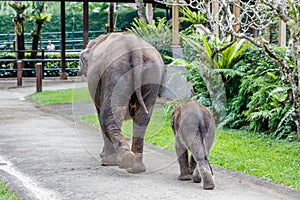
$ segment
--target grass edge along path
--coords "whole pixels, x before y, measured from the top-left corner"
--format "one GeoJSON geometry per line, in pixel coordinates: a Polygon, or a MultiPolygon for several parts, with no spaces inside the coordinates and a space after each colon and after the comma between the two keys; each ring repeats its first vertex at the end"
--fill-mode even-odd
{"type": "MultiPolygon", "coordinates": [[[[300,143],[296,141],[292,142],[285,140],[275,140],[244,131],[224,130],[218,130],[214,146],[210,155],[210,160],[213,165],[222,167],[266,179],[270,181],[292,187],[296,189],[300,190],[300,175],[299,171],[300,167],[300,143]]],[[[175,147],[174,136],[171,128],[170,119],[170,113],[166,114],[160,109],[155,109],[145,136],[145,142],[159,146],[174,151],[175,147]]],[[[72,89],[51,91],[46,91],[39,93],[35,93],[29,96],[28,99],[40,102],[43,105],[64,104],[68,104],[84,102],[91,102],[87,88],[72,89]]],[[[99,123],[96,115],[81,116],[81,120],[99,128],[99,123]]],[[[132,130],[132,121],[125,121],[122,128],[124,135],[131,136],[132,130]]]]}
{"type": "Polygon", "coordinates": [[[18,200],[18,197],[13,193],[8,190],[5,184],[6,183],[4,183],[0,181],[0,199],[3,200],[18,200]]]}

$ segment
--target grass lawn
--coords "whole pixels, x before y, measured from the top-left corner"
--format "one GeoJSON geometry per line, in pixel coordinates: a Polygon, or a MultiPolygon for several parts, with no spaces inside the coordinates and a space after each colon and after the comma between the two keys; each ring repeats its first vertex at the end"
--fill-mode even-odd
{"type": "Polygon", "coordinates": [[[14,194],[8,191],[4,183],[0,182],[0,199],[3,200],[18,200],[18,197],[14,194]]]}
{"type": "Polygon", "coordinates": [[[27,99],[41,103],[43,105],[67,104],[77,103],[90,102],[92,101],[88,92],[87,88],[78,88],[74,89],[58,90],[53,90],[45,91],[37,93],[34,93],[28,96],[27,99]]]}
{"type": "MultiPolygon", "coordinates": [[[[216,166],[219,166],[252,175],[295,188],[300,190],[300,143],[296,141],[290,142],[283,140],[276,140],[244,131],[224,130],[218,130],[214,146],[211,152],[210,157],[211,163],[216,166]]],[[[162,109],[156,109],[153,114],[145,136],[145,142],[163,147],[173,151],[175,150],[174,136],[171,128],[170,119],[170,113],[166,114],[162,109]]],[[[76,89],[52,91],[47,91],[30,95],[29,99],[37,101],[44,105],[70,103],[87,102],[91,101],[88,94],[87,89],[76,89]]],[[[122,129],[123,135],[132,136],[132,121],[124,121],[122,129]]],[[[81,120],[98,127],[99,125],[96,115],[82,116],[81,120]]]]}

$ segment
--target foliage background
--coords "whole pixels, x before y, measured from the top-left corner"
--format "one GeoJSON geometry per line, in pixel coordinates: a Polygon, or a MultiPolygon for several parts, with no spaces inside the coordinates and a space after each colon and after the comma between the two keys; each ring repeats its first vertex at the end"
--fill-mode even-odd
{"type": "MultiPolygon", "coordinates": [[[[137,17],[136,11],[129,7],[125,7],[120,10],[115,12],[115,25],[117,30],[121,30],[123,28],[129,28],[131,23],[133,22],[133,19],[137,17]]],[[[83,19],[82,12],[77,12],[76,11],[74,15],[70,10],[66,9],[66,31],[71,31],[73,30],[78,31],[82,31],[83,27],[83,19]],[[72,22],[74,16],[74,24],[72,22]]],[[[99,13],[90,11],[89,14],[89,30],[104,30],[108,20],[108,13],[106,12],[99,13]]],[[[14,14],[12,8],[9,13],[1,12],[0,15],[0,33],[14,32],[13,16],[14,14]]],[[[51,22],[44,25],[42,31],[43,32],[60,32],[60,11],[54,12],[52,14],[51,22]]],[[[166,16],[166,10],[158,8],[154,8],[154,18],[160,17],[161,18],[166,16]]],[[[25,22],[25,32],[30,32],[34,26],[33,22],[28,19],[25,22]]]]}

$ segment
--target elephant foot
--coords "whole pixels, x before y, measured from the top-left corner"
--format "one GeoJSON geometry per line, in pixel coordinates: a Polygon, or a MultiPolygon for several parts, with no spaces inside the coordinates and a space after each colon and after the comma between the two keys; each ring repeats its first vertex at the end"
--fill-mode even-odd
{"type": "Polygon", "coordinates": [[[212,177],[211,173],[207,172],[205,172],[203,178],[202,176],[203,180],[203,189],[207,190],[211,190],[214,189],[215,185],[214,183],[213,176],[212,177]]]}
{"type": "Polygon", "coordinates": [[[193,182],[196,183],[201,183],[202,180],[200,174],[199,176],[199,171],[196,169],[194,169],[192,177],[193,182]]]}
{"type": "Polygon", "coordinates": [[[146,171],[146,168],[143,162],[135,162],[134,165],[127,170],[129,173],[135,173],[133,174],[141,173],[146,171]]]}
{"type": "Polygon", "coordinates": [[[189,174],[180,174],[177,179],[181,181],[186,181],[191,180],[191,175],[189,174]]]}
{"type": "Polygon", "coordinates": [[[101,155],[102,153],[100,155],[101,159],[102,157],[101,164],[103,166],[116,166],[118,165],[118,161],[117,156],[116,154],[109,155],[105,154],[101,155]]]}
{"type": "Polygon", "coordinates": [[[127,169],[133,166],[135,160],[135,156],[133,152],[129,151],[126,151],[120,155],[118,159],[118,162],[119,168],[126,169],[127,169]]]}

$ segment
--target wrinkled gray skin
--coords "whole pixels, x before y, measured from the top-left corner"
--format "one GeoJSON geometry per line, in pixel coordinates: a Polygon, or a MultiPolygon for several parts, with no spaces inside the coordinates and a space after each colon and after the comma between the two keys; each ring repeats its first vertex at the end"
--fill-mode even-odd
{"type": "Polygon", "coordinates": [[[117,165],[121,168],[127,169],[130,173],[140,173],[146,170],[143,160],[143,156],[144,134],[150,119],[157,96],[165,73],[165,69],[163,61],[158,51],[145,41],[132,34],[114,33],[102,35],[89,43],[86,49],[81,52],[80,59],[81,73],[86,75],[88,84],[89,92],[95,104],[105,143],[103,150],[100,156],[102,159],[102,165],[107,166],[117,165]],[[131,149],[121,132],[122,121],[131,117],[133,120],[133,135],[131,149]]]}
{"type": "Polygon", "coordinates": [[[180,175],[178,176],[178,180],[189,180],[193,179],[193,181],[199,183],[203,180],[203,189],[212,189],[215,187],[212,170],[209,163],[208,156],[213,144],[215,135],[215,123],[213,117],[208,109],[199,103],[195,101],[189,101],[183,103],[176,108],[172,114],[172,127],[175,135],[176,145],[176,152],[180,168],[180,175]],[[188,156],[188,149],[191,153],[190,162],[188,156]]]}

